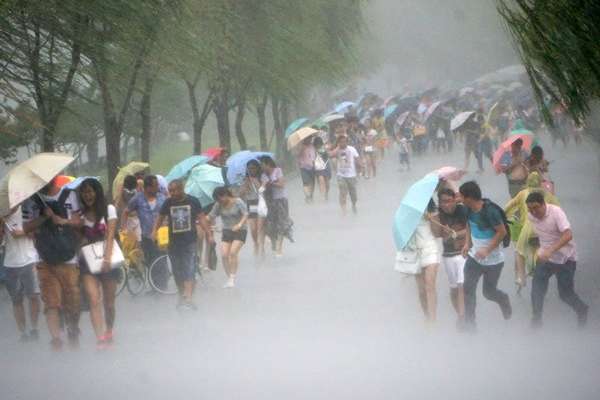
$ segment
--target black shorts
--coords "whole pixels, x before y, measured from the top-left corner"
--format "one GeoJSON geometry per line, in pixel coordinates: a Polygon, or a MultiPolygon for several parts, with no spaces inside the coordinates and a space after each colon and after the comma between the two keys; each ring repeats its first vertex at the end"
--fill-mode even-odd
{"type": "Polygon", "coordinates": [[[235,232],[229,229],[223,229],[222,234],[221,242],[231,243],[234,241],[240,241],[244,243],[245,243],[247,235],[247,230],[245,229],[235,232]]]}
{"type": "Polygon", "coordinates": [[[309,186],[314,184],[315,176],[315,171],[301,168],[300,170],[302,182],[304,186],[309,186]]]}
{"type": "Polygon", "coordinates": [[[258,204],[258,200],[247,200],[246,202],[248,210],[248,218],[251,219],[256,219],[258,218],[258,214],[256,210],[258,204]]]}

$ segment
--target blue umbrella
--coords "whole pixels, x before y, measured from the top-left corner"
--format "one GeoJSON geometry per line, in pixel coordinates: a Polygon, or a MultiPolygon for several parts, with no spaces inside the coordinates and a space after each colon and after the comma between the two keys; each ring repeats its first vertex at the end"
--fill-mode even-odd
{"type": "Polygon", "coordinates": [[[263,152],[254,152],[245,150],[236,153],[229,157],[226,162],[227,170],[227,179],[231,185],[236,185],[241,183],[246,175],[246,169],[247,163],[251,160],[258,160],[259,157],[266,155],[274,159],[273,153],[263,152]]]}
{"type": "Polygon", "coordinates": [[[434,173],[430,173],[409,188],[396,212],[394,219],[393,232],[394,239],[397,249],[401,250],[404,249],[414,233],[433,194],[439,182],[439,176],[434,173]]]}
{"type": "Polygon", "coordinates": [[[292,133],[304,126],[310,120],[307,118],[300,118],[295,120],[286,128],[285,133],[285,137],[289,137],[292,133]]]}
{"type": "Polygon", "coordinates": [[[212,195],[216,188],[225,186],[225,185],[221,168],[206,164],[201,164],[192,169],[186,182],[184,190],[186,193],[197,198],[203,207],[206,207],[214,202],[212,195]]]}
{"type": "Polygon", "coordinates": [[[172,180],[179,179],[186,177],[191,170],[198,165],[203,164],[209,161],[209,157],[199,155],[195,155],[185,159],[174,166],[169,172],[165,178],[167,182],[171,182],[172,180]]]}
{"type": "Polygon", "coordinates": [[[355,103],[349,101],[345,101],[335,106],[334,111],[337,113],[342,113],[348,109],[352,107],[355,107],[355,103]]]}
{"type": "Polygon", "coordinates": [[[63,186],[64,189],[73,190],[77,190],[83,181],[87,179],[94,179],[98,181],[99,181],[99,178],[94,176],[83,176],[81,177],[77,177],[76,179],[69,183],[63,186]]]}
{"type": "Polygon", "coordinates": [[[398,109],[398,105],[396,104],[392,104],[394,105],[387,106],[384,110],[384,119],[386,119],[391,115],[398,109]]]}

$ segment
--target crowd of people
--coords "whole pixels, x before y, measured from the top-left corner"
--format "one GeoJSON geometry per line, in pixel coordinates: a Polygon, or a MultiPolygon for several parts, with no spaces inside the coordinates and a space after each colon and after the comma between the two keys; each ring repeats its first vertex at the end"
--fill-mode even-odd
{"type": "MultiPolygon", "coordinates": [[[[282,257],[285,238],[293,242],[293,222],[290,215],[284,172],[273,157],[264,155],[247,161],[244,179],[236,185],[225,184],[211,192],[212,204],[205,205],[185,191],[185,179],[172,179],[167,183],[147,171],[125,177],[111,205],[98,178],[83,178],[76,187],[62,187],[54,180],[2,219],[6,281],[21,342],[39,339],[38,318],[42,302],[53,349],[61,350],[65,334],[70,346],[79,346],[82,297],[86,302],[99,350],[110,347],[117,314],[115,303],[118,275],[115,259],[129,237],[141,251],[146,265],[167,253],[178,294],[177,308],[193,311],[196,274],[214,266],[215,233],[220,232],[221,261],[227,278],[223,287],[229,290],[237,285],[240,252],[250,232],[255,260],[264,261],[267,240],[277,258],[282,257]],[[159,238],[162,227],[168,226],[168,245],[161,247],[159,238]],[[91,256],[96,244],[101,243],[99,260],[91,256]],[[25,298],[29,303],[29,330],[25,308],[25,298]]],[[[504,208],[483,197],[479,185],[472,181],[460,185],[441,185],[430,202],[410,242],[417,249],[419,269],[415,275],[420,303],[427,321],[435,322],[437,309],[436,279],[440,264],[446,272],[450,288],[450,297],[460,329],[475,329],[476,289],[482,278],[484,298],[497,303],[504,319],[512,316],[510,297],[497,287],[504,265],[504,249],[512,242],[515,248],[515,280],[519,291],[526,286],[527,276],[532,276],[532,325],[541,326],[544,297],[552,274],[557,276],[560,298],[574,309],[581,325],[586,325],[588,308],[573,290],[577,257],[571,226],[557,200],[542,149],[537,143],[526,150],[522,138],[510,142],[510,147],[494,167],[506,176],[511,200],[504,208]]],[[[478,172],[483,172],[486,157],[492,164],[497,150],[512,131],[527,128],[533,137],[541,127],[532,106],[515,105],[505,98],[494,103],[487,112],[484,98],[441,99],[434,91],[418,97],[401,97],[386,104],[375,95],[365,96],[344,115],[315,130],[292,149],[300,174],[306,204],[313,203],[317,189],[322,201],[328,201],[332,178],[337,182],[341,213],[358,213],[358,179],[377,179],[381,161],[395,148],[399,171],[410,171],[412,159],[428,152],[452,152],[463,142],[466,170],[473,154],[478,163],[478,172]],[[454,128],[451,120],[464,111],[470,113],[454,128]]],[[[213,161],[219,167],[226,167],[226,155],[213,161]]]]}

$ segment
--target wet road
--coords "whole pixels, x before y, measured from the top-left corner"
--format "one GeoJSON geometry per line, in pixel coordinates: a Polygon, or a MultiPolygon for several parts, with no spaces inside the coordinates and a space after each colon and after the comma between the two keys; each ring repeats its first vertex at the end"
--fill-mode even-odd
{"type": "MultiPolygon", "coordinates": [[[[83,333],[80,352],[50,353],[47,344],[48,335],[42,322],[42,339],[38,344],[19,345],[7,301],[0,304],[0,350],[1,358],[0,391],[2,399],[171,399],[194,398],[223,399],[377,399],[400,398],[445,399],[595,399],[600,388],[598,373],[600,365],[600,275],[598,239],[600,232],[598,165],[596,153],[588,146],[577,149],[546,149],[558,195],[574,227],[580,258],[576,285],[583,298],[592,306],[589,327],[583,332],[575,328],[575,315],[559,301],[553,281],[547,298],[544,330],[533,333],[529,328],[530,307],[527,293],[518,298],[514,291],[511,251],[499,286],[510,294],[514,310],[513,320],[505,322],[496,306],[478,296],[478,335],[457,334],[454,315],[449,302],[447,279],[442,269],[438,275],[439,319],[435,326],[426,330],[418,304],[414,280],[404,280],[392,270],[395,251],[391,236],[391,219],[407,186],[435,167],[462,164],[462,152],[413,159],[414,169],[409,173],[398,173],[395,156],[386,159],[376,180],[361,181],[359,189],[359,215],[342,218],[334,198],[327,204],[303,205],[299,181],[290,181],[288,191],[296,227],[297,244],[286,244],[284,259],[271,259],[261,268],[253,263],[250,245],[243,250],[237,289],[221,290],[225,277],[221,269],[208,275],[200,285],[196,296],[197,312],[177,313],[174,298],[145,296],[133,299],[125,292],[118,298],[116,344],[111,351],[96,353],[87,312],[81,316],[83,333]]],[[[505,179],[488,171],[481,176],[469,175],[481,182],[485,195],[503,205],[508,198],[505,179]]]]}

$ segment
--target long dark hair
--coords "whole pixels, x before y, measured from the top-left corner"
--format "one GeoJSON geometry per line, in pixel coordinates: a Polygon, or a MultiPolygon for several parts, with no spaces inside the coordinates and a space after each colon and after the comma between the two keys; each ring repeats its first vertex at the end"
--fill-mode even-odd
{"type": "Polygon", "coordinates": [[[260,177],[262,173],[261,165],[260,165],[259,161],[253,159],[249,161],[248,160],[246,167],[246,175],[250,177],[251,177],[249,170],[249,167],[252,166],[256,167],[257,169],[256,175],[253,177],[260,177]]]}
{"type": "Polygon", "coordinates": [[[81,194],[84,188],[88,187],[92,189],[95,193],[95,201],[92,207],[95,214],[96,222],[100,222],[104,218],[106,222],[107,216],[107,203],[105,197],[103,188],[101,184],[97,179],[93,178],[87,178],[80,184],[79,189],[79,198],[81,205],[83,213],[90,211],[90,207],[87,206],[83,200],[81,194]]]}

